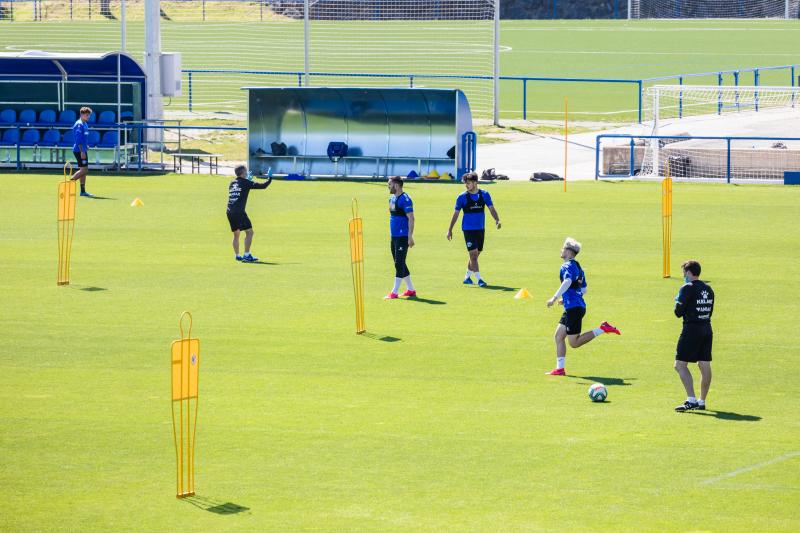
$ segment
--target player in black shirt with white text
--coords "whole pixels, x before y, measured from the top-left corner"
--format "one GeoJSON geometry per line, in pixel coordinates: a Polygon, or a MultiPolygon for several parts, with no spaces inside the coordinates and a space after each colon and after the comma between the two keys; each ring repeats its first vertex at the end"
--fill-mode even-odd
{"type": "Polygon", "coordinates": [[[675,364],[675,369],[678,373],[687,393],[687,400],[675,408],[678,413],[695,409],[704,410],[712,376],[711,367],[713,333],[711,325],[714,303],[714,290],[698,278],[702,269],[697,261],[690,260],[685,262],[682,267],[686,284],[682,286],[677,296],[674,310],[675,316],[683,318],[683,328],[677,346],[675,364]],[[692,375],[688,367],[688,363],[697,363],[701,374],[701,390],[699,399],[695,397],[692,375]]]}
{"type": "Polygon", "coordinates": [[[245,165],[240,165],[235,168],[236,178],[230,182],[227,210],[227,215],[233,235],[233,246],[236,261],[251,262],[257,262],[258,258],[251,255],[250,250],[254,233],[251,222],[245,210],[250,189],[265,189],[273,182],[270,175],[266,182],[258,184],[248,179],[249,174],[245,165]],[[239,253],[239,238],[241,230],[245,232],[245,238],[244,242],[245,252],[242,257],[239,253]]]}

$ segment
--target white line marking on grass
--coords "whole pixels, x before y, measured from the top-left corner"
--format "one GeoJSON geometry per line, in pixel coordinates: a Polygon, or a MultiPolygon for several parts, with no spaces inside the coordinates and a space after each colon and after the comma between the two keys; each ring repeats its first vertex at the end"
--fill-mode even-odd
{"type": "Polygon", "coordinates": [[[780,31],[788,31],[797,32],[795,28],[744,27],[740,28],[713,27],[679,28],[659,28],[637,27],[587,27],[565,26],[563,27],[557,27],[503,28],[501,32],[516,31],[552,31],[561,32],[565,31],[574,32],[612,32],[616,33],[623,32],[662,33],[685,32],[698,32],[719,31],[723,32],[758,31],[767,31],[771,32],[780,31]]]}
{"type": "Polygon", "coordinates": [[[800,456],[800,452],[793,452],[771,459],[771,460],[741,468],[725,474],[704,480],[700,485],[710,485],[722,480],[734,477],[740,474],[766,467],[795,457],[800,456]]]}
{"type": "Polygon", "coordinates": [[[516,53],[535,54],[544,54],[548,55],[553,54],[584,55],[620,55],[624,56],[628,55],[639,56],[717,56],[734,57],[763,56],[767,57],[778,56],[792,57],[797,55],[793,53],[771,53],[767,52],[763,53],[748,53],[744,52],[740,53],[700,51],[698,52],[685,51],[663,52],[657,52],[642,50],[620,51],[584,50],[563,50],[541,49],[517,49],[516,53]]]}

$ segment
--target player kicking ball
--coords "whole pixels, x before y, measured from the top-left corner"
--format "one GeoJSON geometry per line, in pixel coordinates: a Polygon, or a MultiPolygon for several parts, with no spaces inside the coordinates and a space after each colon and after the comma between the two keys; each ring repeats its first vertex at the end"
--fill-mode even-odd
{"type": "Polygon", "coordinates": [[[587,291],[587,285],[584,272],[580,265],[575,259],[581,248],[581,244],[569,236],[565,241],[561,251],[561,257],[564,261],[559,272],[561,284],[555,294],[546,303],[549,308],[557,301],[564,306],[564,312],[555,332],[555,340],[557,356],[557,364],[556,368],[545,374],[557,376],[565,376],[566,339],[573,349],[581,347],[600,335],[607,333],[621,334],[619,330],[607,322],[603,322],[599,327],[581,334],[582,320],[586,312],[586,305],[584,297],[587,291]]]}

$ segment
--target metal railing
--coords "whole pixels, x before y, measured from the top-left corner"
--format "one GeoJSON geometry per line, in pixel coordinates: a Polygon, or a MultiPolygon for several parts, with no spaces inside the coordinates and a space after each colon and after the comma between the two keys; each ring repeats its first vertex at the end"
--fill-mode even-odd
{"type": "Polygon", "coordinates": [[[725,151],[725,182],[730,184],[733,176],[732,159],[732,143],[736,141],[767,141],[771,142],[794,141],[800,141],[800,137],[773,137],[751,136],[708,136],[652,135],[616,134],[601,134],[596,137],[595,154],[595,181],[604,178],[631,178],[636,175],[635,162],[635,150],[637,145],[646,150],[646,146],[634,144],[636,139],[660,142],[666,140],[677,140],[682,141],[701,140],[724,141],[726,146],[725,151]],[[628,140],[629,152],[628,174],[602,174],[600,160],[602,151],[601,144],[603,139],[613,139],[628,140]]]}
{"type": "MultiPolygon", "coordinates": [[[[643,121],[643,104],[645,85],[649,83],[675,80],[682,86],[686,80],[703,77],[715,77],[719,86],[723,86],[727,78],[732,76],[733,86],[739,86],[742,75],[750,73],[753,77],[753,85],[760,86],[762,73],[769,71],[785,71],[789,74],[788,85],[795,86],[796,80],[797,65],[783,65],[779,66],[754,67],[734,70],[725,70],[697,73],[692,73],[636,79],[565,77],[520,76],[500,76],[500,82],[510,82],[519,83],[522,100],[521,118],[526,121],[529,115],[528,104],[528,94],[529,84],[542,83],[599,84],[634,85],[636,103],[634,108],[639,124],[643,121]]],[[[391,73],[357,73],[309,72],[310,77],[330,78],[335,77],[373,79],[395,79],[402,80],[411,89],[421,80],[493,80],[492,76],[447,74],[391,73]]],[[[185,69],[181,72],[187,75],[188,99],[188,111],[193,112],[196,98],[197,75],[207,74],[240,75],[254,75],[272,77],[280,76],[296,78],[298,87],[302,87],[304,83],[305,71],[242,70],[228,69],[185,69]]]]}

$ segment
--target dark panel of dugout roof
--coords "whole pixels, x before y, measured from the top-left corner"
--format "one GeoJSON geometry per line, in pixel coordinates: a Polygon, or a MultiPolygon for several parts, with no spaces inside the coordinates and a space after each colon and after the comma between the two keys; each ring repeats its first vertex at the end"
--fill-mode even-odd
{"type": "Polygon", "coordinates": [[[120,55],[120,74],[125,81],[144,79],[145,75],[141,66],[132,58],[126,54],[113,52],[103,53],[76,54],[72,53],[50,53],[34,51],[26,52],[0,53],[0,79],[30,79],[46,77],[54,77],[62,79],[62,68],[68,79],[79,80],[117,78],[117,55],[120,55]]]}
{"type": "Polygon", "coordinates": [[[248,132],[249,164],[254,173],[263,174],[270,168],[277,175],[294,173],[307,176],[380,177],[391,175],[406,176],[412,169],[425,176],[432,170],[458,177],[465,166],[461,152],[462,139],[465,133],[472,130],[472,119],[469,104],[463,92],[456,89],[392,88],[272,88],[246,87],[249,92],[248,132]],[[329,142],[343,142],[348,144],[348,155],[337,164],[329,160],[326,155],[329,142]],[[286,154],[272,154],[271,143],[285,143],[286,154]],[[449,157],[447,152],[455,146],[455,158],[449,157]]]}

